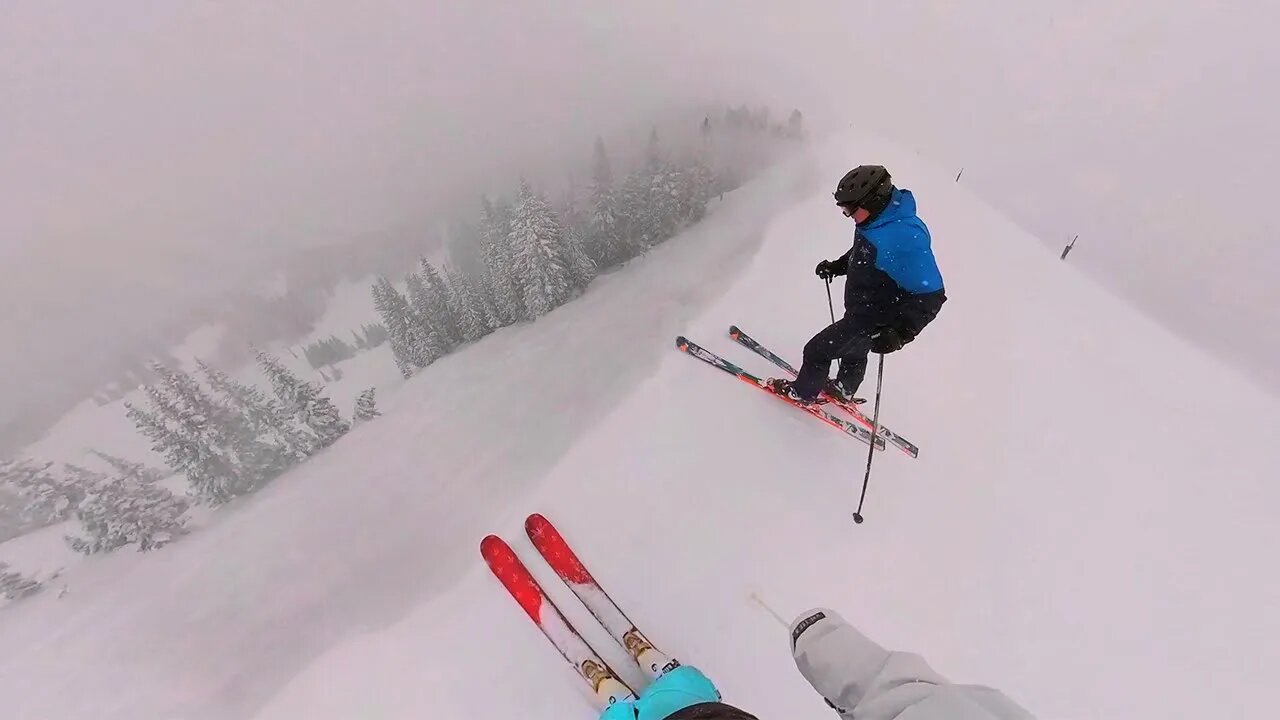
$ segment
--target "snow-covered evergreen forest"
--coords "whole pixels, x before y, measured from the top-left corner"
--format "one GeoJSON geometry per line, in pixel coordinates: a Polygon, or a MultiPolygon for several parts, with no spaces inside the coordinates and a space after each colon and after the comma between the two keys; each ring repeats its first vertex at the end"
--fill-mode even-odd
{"type": "Polygon", "coordinates": [[[777,151],[772,142],[803,138],[802,115],[794,111],[785,126],[770,124],[767,111],[754,112],[743,108],[727,110],[720,124],[704,118],[694,142],[668,148],[653,130],[635,167],[622,172],[602,139],[595,140],[588,184],[581,188],[571,183],[554,202],[549,193],[522,179],[511,197],[482,197],[477,216],[462,223],[466,237],[452,245],[457,253],[442,269],[425,258],[403,279],[403,290],[388,277],[379,277],[372,287],[374,302],[401,373],[407,377],[461,346],[506,325],[535,320],[582,293],[596,276],[629,262],[704,217],[709,201],[744,182],[777,151]]]}
{"type": "MultiPolygon", "coordinates": [[[[125,403],[128,417],[167,469],[160,469],[100,451],[93,452],[100,470],[68,462],[57,472],[53,463],[21,459],[0,463],[0,480],[20,502],[16,512],[29,529],[70,520],[78,521],[78,532],[66,535],[66,543],[77,552],[91,554],[131,546],[143,552],[159,548],[187,532],[185,515],[192,504],[214,508],[259,489],[286,470],[339,440],[351,427],[317,383],[304,381],[269,353],[258,352],[258,367],[271,386],[268,392],[198,360],[198,374],[156,363],[151,370],[162,380],[142,388],[144,404],[125,403]],[[173,474],[186,482],[185,496],[174,493],[164,481],[173,474]]],[[[371,390],[365,392],[352,413],[353,419],[366,420],[378,415],[371,390]]]]}
{"type": "MultiPolygon", "coordinates": [[[[589,182],[547,189],[526,178],[511,178],[512,192],[479,198],[474,216],[451,218],[446,260],[431,261],[427,249],[399,284],[382,275],[372,285],[373,315],[345,339],[333,333],[301,346],[302,357],[327,382],[342,378],[339,363],[386,346],[406,379],[446,355],[501,328],[534,321],[582,294],[597,276],[628,263],[704,217],[715,198],[743,184],[804,136],[801,114],[795,110],[785,124],[770,122],[768,110],[739,107],[706,118],[669,142],[655,129],[615,154],[602,138],[593,139],[589,168],[564,167],[565,177],[586,176],[589,182]]],[[[95,449],[86,463],[21,457],[0,461],[0,539],[64,522],[66,546],[85,555],[130,548],[143,552],[159,549],[193,530],[192,510],[212,511],[262,488],[289,469],[336,442],[354,426],[379,417],[373,386],[361,392],[349,412],[343,413],[326,394],[324,383],[301,378],[272,353],[255,348],[256,374],[268,387],[244,380],[239,369],[221,369],[198,358],[193,372],[170,360],[151,360],[130,375],[146,380],[138,396],[124,403],[128,418],[153,453],[145,461],[95,449]]],[[[0,599],[13,600],[39,591],[40,582],[0,563],[0,599]]]]}

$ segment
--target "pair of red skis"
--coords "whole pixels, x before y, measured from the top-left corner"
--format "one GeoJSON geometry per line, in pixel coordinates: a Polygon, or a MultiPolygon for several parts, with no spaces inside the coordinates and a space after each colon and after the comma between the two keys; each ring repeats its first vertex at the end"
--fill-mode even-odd
{"type": "MultiPolygon", "coordinates": [[[[799,404],[772,390],[763,379],[748,372],[718,355],[681,336],[676,338],[676,347],[689,355],[736,377],[816,417],[832,427],[865,443],[872,444],[879,450],[885,449],[887,443],[891,443],[913,458],[918,457],[919,448],[913,443],[862,413],[855,402],[847,402],[822,393],[826,401],[851,415],[856,422],[851,422],[830,412],[821,406],[799,404]]],[[[735,326],[729,328],[730,338],[768,360],[795,378],[799,372],[792,365],[735,326]]]]}
{"type": "MultiPolygon", "coordinates": [[[[481,554],[494,575],[561,654],[589,685],[602,705],[636,699],[635,691],[623,681],[585,640],[548,596],[509,545],[496,535],[489,535],[481,541],[481,554]]],[[[654,679],[679,666],[679,662],[658,650],[636,627],[602,588],[555,527],[541,514],[532,514],[524,522],[527,536],[543,558],[595,618],[628,653],[648,676],[654,679]]]]}

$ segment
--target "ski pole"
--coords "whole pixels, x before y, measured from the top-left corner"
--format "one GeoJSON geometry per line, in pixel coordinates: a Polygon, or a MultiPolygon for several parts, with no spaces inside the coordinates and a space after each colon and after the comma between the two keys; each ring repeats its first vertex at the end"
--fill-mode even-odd
{"type": "MultiPolygon", "coordinates": [[[[834,309],[831,292],[831,277],[825,278],[826,290],[828,299],[829,309],[832,324],[835,325],[834,309]]],[[[837,361],[837,370],[841,365],[841,361],[837,361]]]]}
{"type": "Polygon", "coordinates": [[[781,625],[785,628],[790,628],[789,623],[781,617],[781,615],[772,608],[756,593],[752,592],[749,596],[751,600],[763,609],[781,625]]]}
{"type": "Polygon", "coordinates": [[[878,436],[879,427],[878,422],[880,407],[884,366],[884,353],[879,353],[879,361],[875,405],[873,415],[872,440],[870,444],[862,489],[857,509],[853,514],[854,523],[860,524],[864,521],[861,513],[865,499],[875,450],[875,440],[878,436]]]}

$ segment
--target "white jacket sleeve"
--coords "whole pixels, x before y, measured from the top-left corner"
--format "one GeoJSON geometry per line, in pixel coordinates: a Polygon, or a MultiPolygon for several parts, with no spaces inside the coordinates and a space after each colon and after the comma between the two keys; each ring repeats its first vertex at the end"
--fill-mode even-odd
{"type": "Polygon", "coordinates": [[[791,626],[791,641],[794,658],[801,673],[838,713],[847,720],[1034,720],[1033,716],[999,691],[985,687],[952,684],[932,670],[920,655],[886,650],[863,635],[835,612],[827,609],[816,609],[801,615],[791,626]]]}

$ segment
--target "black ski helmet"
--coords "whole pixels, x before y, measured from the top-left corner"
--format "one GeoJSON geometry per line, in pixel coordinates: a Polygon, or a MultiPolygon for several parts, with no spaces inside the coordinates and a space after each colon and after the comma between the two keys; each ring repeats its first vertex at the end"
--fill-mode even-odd
{"type": "Polygon", "coordinates": [[[833,195],[837,205],[864,209],[873,214],[877,214],[887,206],[893,190],[891,175],[885,167],[876,165],[862,165],[846,173],[839,183],[833,195]]]}

